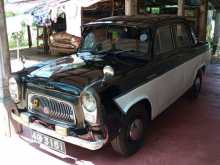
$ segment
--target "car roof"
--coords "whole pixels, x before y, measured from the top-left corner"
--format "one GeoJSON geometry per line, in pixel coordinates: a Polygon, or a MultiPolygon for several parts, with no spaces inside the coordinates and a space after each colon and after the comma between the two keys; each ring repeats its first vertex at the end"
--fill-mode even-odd
{"type": "Polygon", "coordinates": [[[85,26],[89,26],[103,24],[109,24],[125,26],[125,25],[128,26],[145,27],[152,25],[159,24],[164,22],[168,23],[169,22],[181,22],[185,21],[184,17],[175,16],[169,15],[158,15],[160,16],[154,15],[139,15],[135,16],[116,16],[99,19],[93,22],[85,24],[85,26]]]}

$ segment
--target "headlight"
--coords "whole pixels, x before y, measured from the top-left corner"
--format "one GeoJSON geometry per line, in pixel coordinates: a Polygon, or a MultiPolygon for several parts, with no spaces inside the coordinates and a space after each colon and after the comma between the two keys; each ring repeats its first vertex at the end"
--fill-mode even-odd
{"type": "Polygon", "coordinates": [[[82,96],[82,104],[83,108],[89,112],[94,112],[97,108],[97,104],[95,96],[92,94],[92,92],[87,91],[83,93],[82,96]]]}
{"type": "Polygon", "coordinates": [[[13,77],[12,76],[9,80],[9,90],[12,100],[16,103],[18,103],[20,100],[20,93],[19,86],[17,80],[13,77]]]}
{"type": "Polygon", "coordinates": [[[85,120],[90,123],[95,124],[97,121],[97,99],[94,93],[93,92],[88,90],[89,91],[84,91],[81,95],[81,104],[84,114],[85,120]]]}

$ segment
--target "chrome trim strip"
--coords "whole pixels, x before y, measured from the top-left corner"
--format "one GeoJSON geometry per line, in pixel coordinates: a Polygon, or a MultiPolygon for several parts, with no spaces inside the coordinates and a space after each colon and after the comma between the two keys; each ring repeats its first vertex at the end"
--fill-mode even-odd
{"type": "MultiPolygon", "coordinates": [[[[67,136],[65,136],[61,135],[54,131],[41,126],[40,125],[35,123],[31,123],[27,120],[24,120],[21,116],[25,116],[25,113],[21,113],[20,116],[15,114],[13,113],[11,113],[11,115],[12,119],[13,119],[24,126],[39,132],[44,134],[58,139],[62,141],[67,142],[71,144],[75,145],[91,150],[97,150],[103,147],[105,143],[105,140],[100,139],[96,141],[93,142],[84,140],[77,137],[67,136]]],[[[28,119],[28,116],[27,117],[28,119]]]]}

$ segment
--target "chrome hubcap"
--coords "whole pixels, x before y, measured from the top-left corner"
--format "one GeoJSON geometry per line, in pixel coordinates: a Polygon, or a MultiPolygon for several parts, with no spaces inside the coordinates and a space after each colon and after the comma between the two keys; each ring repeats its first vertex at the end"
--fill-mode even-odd
{"type": "Polygon", "coordinates": [[[139,140],[141,137],[143,133],[143,124],[142,120],[138,119],[137,119],[133,121],[130,127],[130,129],[129,134],[131,139],[135,141],[139,140]]]}

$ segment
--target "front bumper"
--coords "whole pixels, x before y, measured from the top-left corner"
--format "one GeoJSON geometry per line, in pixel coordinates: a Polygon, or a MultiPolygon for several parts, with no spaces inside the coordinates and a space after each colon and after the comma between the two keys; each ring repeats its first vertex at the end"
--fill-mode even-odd
{"type": "Polygon", "coordinates": [[[26,113],[21,113],[18,115],[12,112],[11,115],[12,119],[14,119],[14,120],[22,125],[31,129],[39,132],[52,137],[68,143],[75,145],[91,150],[97,150],[103,147],[106,142],[106,140],[105,139],[101,139],[94,141],[90,141],[71,136],[66,136],[62,135],[55,131],[50,129],[46,128],[39,124],[33,123],[30,122],[29,117],[26,113]]]}

